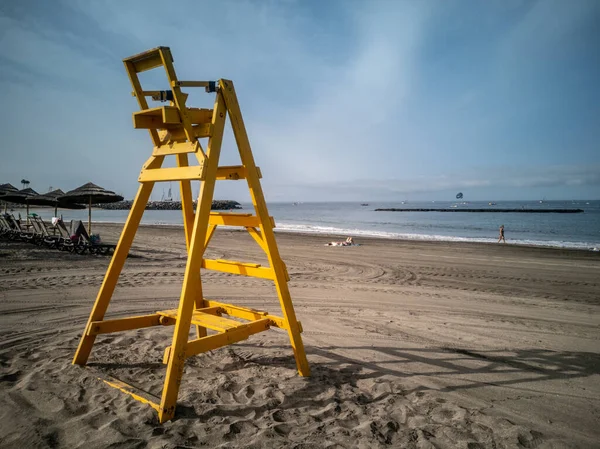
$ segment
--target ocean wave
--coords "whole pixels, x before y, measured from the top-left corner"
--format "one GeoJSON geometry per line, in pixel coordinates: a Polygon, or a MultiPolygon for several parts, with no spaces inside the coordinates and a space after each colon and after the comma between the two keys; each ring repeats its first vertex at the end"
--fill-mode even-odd
{"type": "MultiPolygon", "coordinates": [[[[350,235],[354,237],[359,236],[404,240],[425,241],[462,242],[471,243],[497,243],[497,238],[466,237],[432,234],[400,233],[359,229],[342,228],[327,226],[310,225],[283,223],[277,223],[276,231],[319,234],[330,235],[338,235],[345,236],[350,235]]],[[[552,240],[514,239],[508,240],[510,244],[532,246],[575,249],[598,250],[599,245],[587,242],[577,242],[552,240]]]]}

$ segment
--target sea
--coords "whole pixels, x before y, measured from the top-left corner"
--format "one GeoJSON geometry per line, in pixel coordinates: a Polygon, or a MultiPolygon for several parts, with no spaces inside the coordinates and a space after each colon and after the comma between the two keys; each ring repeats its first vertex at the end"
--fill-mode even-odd
{"type": "MultiPolygon", "coordinates": [[[[439,201],[417,202],[302,202],[268,203],[269,212],[276,220],[276,231],[286,232],[326,234],[342,240],[351,235],[360,244],[360,237],[374,237],[426,241],[471,242],[497,242],[499,225],[504,225],[506,241],[511,244],[580,249],[600,251],[600,200],[582,201],[499,201],[492,205],[487,202],[457,202],[439,201]],[[455,210],[462,208],[537,209],[583,209],[584,213],[566,214],[555,213],[469,212],[394,212],[374,211],[378,208],[406,208],[410,209],[431,208],[455,210]]],[[[146,211],[142,220],[143,225],[183,225],[181,211],[146,211]]],[[[129,211],[92,209],[93,222],[105,222],[124,223],[129,211]]],[[[88,215],[88,210],[61,210],[64,220],[79,219],[86,222],[88,215]]],[[[46,208],[36,209],[30,210],[39,214],[48,220],[53,212],[46,208]]],[[[238,212],[253,212],[252,204],[242,204],[243,210],[238,212]]]]}

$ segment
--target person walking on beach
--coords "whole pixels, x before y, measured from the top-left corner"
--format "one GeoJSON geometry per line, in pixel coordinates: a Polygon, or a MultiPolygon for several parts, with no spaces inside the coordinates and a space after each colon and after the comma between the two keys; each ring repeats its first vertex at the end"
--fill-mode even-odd
{"type": "Polygon", "coordinates": [[[500,241],[503,241],[505,244],[506,242],[504,234],[504,225],[501,225],[499,229],[499,236],[498,243],[500,243],[500,241]]]}

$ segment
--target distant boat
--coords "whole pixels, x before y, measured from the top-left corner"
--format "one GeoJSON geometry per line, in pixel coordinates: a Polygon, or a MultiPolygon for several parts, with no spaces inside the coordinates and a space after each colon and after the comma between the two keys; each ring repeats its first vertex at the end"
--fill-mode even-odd
{"type": "Polygon", "coordinates": [[[369,204],[367,203],[361,203],[361,206],[369,206],[369,204]]]}
{"type": "Polygon", "coordinates": [[[488,205],[493,206],[491,205],[495,205],[498,203],[494,202],[489,202],[488,205]]]}

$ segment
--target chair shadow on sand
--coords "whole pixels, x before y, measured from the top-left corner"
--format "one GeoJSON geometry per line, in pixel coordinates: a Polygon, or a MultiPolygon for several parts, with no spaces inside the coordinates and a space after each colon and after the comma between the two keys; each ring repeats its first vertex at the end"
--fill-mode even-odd
{"type": "MultiPolygon", "coordinates": [[[[474,351],[456,348],[399,348],[370,346],[342,347],[315,347],[307,345],[307,355],[320,361],[311,362],[312,375],[301,379],[302,386],[293,392],[293,400],[287,400],[277,405],[276,409],[321,408],[329,406],[336,402],[336,398],[316,399],[320,395],[331,389],[351,388],[356,394],[356,402],[366,404],[384,399],[384,395],[372,395],[357,387],[358,382],[385,377],[389,380],[417,377],[440,377],[457,385],[440,388],[431,388],[424,385],[405,391],[399,384],[395,390],[405,396],[424,391],[447,392],[491,386],[502,386],[530,391],[523,387],[510,387],[511,385],[559,379],[574,379],[600,374],[600,355],[596,353],[556,351],[533,349],[509,351],[474,351]],[[342,349],[347,352],[368,350],[378,352],[389,360],[372,362],[339,354],[335,349],[342,349]],[[466,378],[478,374],[496,374],[496,379],[483,381],[466,378]],[[407,366],[406,370],[390,368],[390,364],[407,366]]],[[[264,404],[236,404],[236,409],[214,407],[202,413],[197,413],[193,400],[179,402],[175,419],[193,419],[206,420],[213,416],[244,416],[249,413],[265,411],[271,406],[264,404]]],[[[270,368],[283,368],[296,371],[295,361],[293,355],[277,356],[257,352],[249,357],[219,367],[219,372],[234,379],[234,374],[248,363],[265,367],[264,376],[268,379],[270,368]]],[[[119,378],[118,370],[138,368],[159,373],[164,370],[164,364],[155,362],[139,363],[104,363],[92,362],[89,366],[119,378]]],[[[257,346],[252,343],[239,343],[229,348],[233,354],[237,351],[252,352],[257,346]]],[[[290,351],[288,346],[274,345],[267,349],[275,352],[290,351]]],[[[156,394],[139,387],[139,391],[155,400],[159,400],[156,394]]],[[[580,397],[576,395],[559,394],[564,396],[580,397]]],[[[286,392],[286,387],[282,386],[281,391],[286,392]]]]}
{"type": "MultiPolygon", "coordinates": [[[[588,377],[600,373],[600,353],[556,351],[538,349],[528,349],[509,351],[490,350],[486,351],[474,351],[457,348],[406,348],[408,349],[370,346],[343,347],[344,351],[361,350],[377,351],[395,358],[390,360],[371,362],[342,355],[334,352],[338,347],[307,347],[307,355],[329,360],[311,364],[313,375],[306,380],[309,384],[321,382],[323,373],[341,383],[355,384],[357,380],[373,379],[385,376],[398,379],[414,377],[443,376],[447,379],[459,376],[456,380],[461,380],[464,384],[451,386],[434,390],[439,392],[478,388],[488,386],[505,386],[558,379],[562,380],[588,377]],[[495,374],[499,376],[524,374],[528,377],[482,381],[462,378],[470,374],[495,374]],[[385,365],[409,364],[413,363],[428,366],[431,370],[419,372],[409,368],[405,371],[390,368],[385,365]],[[477,367],[469,368],[462,363],[476,361],[486,363],[477,367]],[[507,356],[508,351],[513,355],[507,356]]],[[[252,360],[267,367],[277,365],[295,369],[295,362],[292,356],[270,358],[257,356],[252,360]]],[[[425,386],[406,392],[421,391],[431,389],[425,386]]],[[[277,349],[286,349],[282,345],[277,349]]],[[[577,397],[577,395],[564,395],[577,397]]]]}

